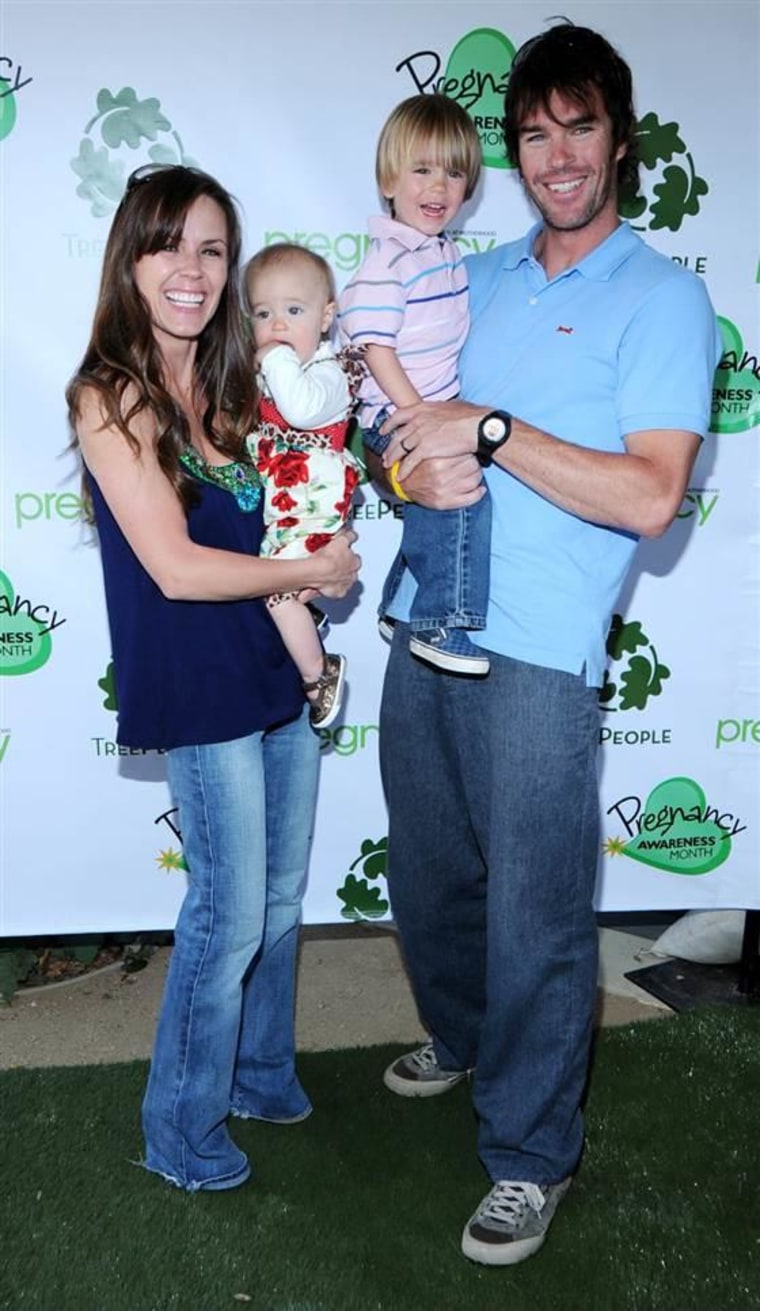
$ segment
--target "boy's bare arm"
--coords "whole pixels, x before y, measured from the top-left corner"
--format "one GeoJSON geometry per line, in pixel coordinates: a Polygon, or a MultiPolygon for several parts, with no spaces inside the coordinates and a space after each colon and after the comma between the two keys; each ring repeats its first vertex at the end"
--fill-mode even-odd
{"type": "Polygon", "coordinates": [[[366,349],[364,358],[367,366],[381,389],[396,408],[417,404],[422,399],[409,379],[399,360],[395,350],[391,348],[371,343],[366,349]]]}

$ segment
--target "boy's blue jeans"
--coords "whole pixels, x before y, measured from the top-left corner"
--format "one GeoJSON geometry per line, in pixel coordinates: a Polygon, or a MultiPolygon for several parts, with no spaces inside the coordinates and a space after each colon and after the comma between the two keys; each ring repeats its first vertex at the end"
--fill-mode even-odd
{"type": "MultiPolygon", "coordinates": [[[[465,509],[446,511],[429,509],[412,503],[404,504],[402,541],[383,588],[380,613],[387,613],[405,567],[409,568],[417,584],[417,590],[410,614],[410,627],[416,631],[438,628],[484,629],[486,623],[491,539],[491,506],[488,494],[476,504],[465,509]]],[[[370,450],[382,455],[391,439],[378,433],[382,415],[373,428],[363,431],[363,440],[370,450]]]]}
{"type": "Polygon", "coordinates": [[[317,783],[319,739],[309,728],[307,707],[302,716],[280,727],[225,743],[173,749],[167,753],[169,786],[179,814],[189,885],[175,931],[175,943],[165,987],[143,1113],[147,1167],[187,1190],[232,1188],[251,1173],[247,1159],[228,1135],[228,1115],[276,1120],[301,1117],[311,1106],[295,1072],[294,1031],[295,960],[317,783]]]}

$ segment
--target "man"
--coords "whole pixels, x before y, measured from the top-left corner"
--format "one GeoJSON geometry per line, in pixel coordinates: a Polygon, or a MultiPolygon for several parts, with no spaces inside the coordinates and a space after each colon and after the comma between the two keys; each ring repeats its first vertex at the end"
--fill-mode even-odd
{"type": "Polygon", "coordinates": [[[527,43],[514,60],[506,100],[507,148],[541,220],[523,239],[469,260],[472,328],[461,362],[462,401],[402,408],[388,422],[395,432],[382,464],[404,496],[435,509],[468,505],[480,496],[483,465],[494,505],[488,627],[474,638],[488,651],[492,672],[483,679],[446,674],[411,657],[404,622],[415,583],[407,571],[399,600],[381,713],[381,761],[389,808],[389,887],[420,1012],[432,1042],[395,1062],[384,1074],[387,1087],[406,1097],[441,1094],[471,1073],[479,1156],[494,1185],[463,1231],[463,1253],[491,1266],[516,1263],[538,1250],[579,1162],[583,1133],[580,1106],[587,1070],[597,971],[597,929],[592,902],[599,847],[597,781],[598,703],[610,617],[638,537],[664,533],[681,504],[701,437],[708,429],[711,380],[721,349],[714,315],[702,281],[648,248],[617,216],[618,185],[635,166],[631,75],[627,65],[600,34],[564,22],[527,43]]]}

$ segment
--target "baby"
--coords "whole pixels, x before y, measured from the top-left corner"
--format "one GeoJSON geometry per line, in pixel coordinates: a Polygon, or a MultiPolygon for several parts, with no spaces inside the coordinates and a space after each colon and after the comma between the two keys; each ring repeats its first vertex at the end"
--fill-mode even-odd
{"type": "MultiPolygon", "coordinates": [[[[263,483],[265,532],[260,555],[297,557],[317,550],[345,525],[359,477],[357,463],[344,446],[355,392],[363,372],[354,352],[334,353],[328,336],[337,307],[332,271],[321,257],[301,246],[280,242],[260,250],[244,269],[245,293],[253,331],[261,391],[260,422],[247,444],[263,483]]],[[[272,595],[267,602],[284,642],[302,676],[313,728],[325,728],[335,721],[340,711],[345,679],[346,657],[324,652],[312,611],[294,593],[272,595]]]]}

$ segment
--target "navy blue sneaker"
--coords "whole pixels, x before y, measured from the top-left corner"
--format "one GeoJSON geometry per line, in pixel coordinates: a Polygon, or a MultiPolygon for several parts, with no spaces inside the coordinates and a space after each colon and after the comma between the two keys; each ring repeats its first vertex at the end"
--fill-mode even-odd
{"type": "Polygon", "coordinates": [[[466,632],[460,628],[435,628],[435,629],[413,631],[409,644],[411,653],[430,664],[450,672],[481,676],[489,673],[490,663],[485,653],[471,641],[466,632]]]}

